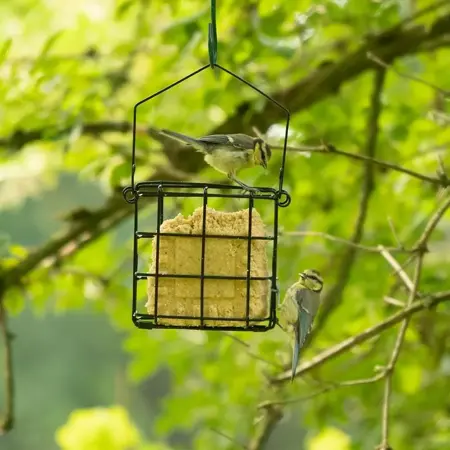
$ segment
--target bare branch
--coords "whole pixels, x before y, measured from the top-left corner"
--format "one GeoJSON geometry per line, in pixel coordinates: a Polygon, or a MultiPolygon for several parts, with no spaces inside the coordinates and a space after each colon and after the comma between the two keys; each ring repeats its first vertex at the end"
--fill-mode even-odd
{"type": "MultiPolygon", "coordinates": [[[[374,253],[381,253],[379,246],[369,246],[361,244],[323,232],[309,231],[294,231],[292,232],[286,232],[280,233],[280,237],[287,236],[291,236],[298,237],[302,236],[315,237],[321,237],[327,240],[336,242],[361,250],[374,253]]],[[[410,253],[414,250],[409,250],[402,247],[386,247],[391,252],[406,253],[410,253]]]]}
{"type": "MultiPolygon", "coordinates": [[[[382,408],[382,439],[378,450],[389,450],[389,413],[393,374],[398,360],[405,336],[410,320],[410,315],[404,318],[397,336],[390,360],[385,370],[386,376],[385,383],[384,396],[382,408]]],[[[450,207],[450,195],[436,211],[429,220],[422,234],[416,244],[416,248],[420,251],[417,260],[411,289],[408,282],[409,295],[406,308],[410,308],[417,296],[420,282],[424,257],[427,250],[427,243],[446,210],[450,207]]]]}
{"type": "Polygon", "coordinates": [[[276,405],[267,405],[264,409],[262,417],[260,421],[257,425],[257,430],[247,447],[248,450],[262,450],[266,445],[271,435],[273,430],[281,419],[283,417],[282,408],[276,405]]]}
{"type": "MultiPolygon", "coordinates": [[[[275,97],[283,103],[285,99],[289,99],[289,106],[292,113],[300,111],[336,92],[339,87],[372,67],[365,55],[369,48],[368,44],[364,44],[361,48],[332,64],[321,68],[283,92],[275,93],[275,97]]],[[[417,26],[393,34],[388,44],[382,39],[371,40],[370,49],[381,58],[390,61],[401,56],[419,51],[421,45],[430,43],[446,34],[450,26],[450,13],[435,20],[431,27],[427,29],[417,26]]],[[[45,259],[60,251],[67,243],[72,244],[72,251],[63,252],[65,257],[71,255],[82,247],[73,244],[81,240],[84,246],[111,228],[111,226],[99,227],[91,225],[74,227],[57,241],[52,241],[37,250],[12,270],[13,278],[7,278],[8,287],[16,284],[27,274],[45,259]]],[[[233,130],[249,131],[251,124],[263,130],[273,123],[282,119],[282,112],[268,103],[263,111],[249,114],[251,103],[245,102],[238,107],[235,115],[211,132],[216,133],[226,133],[233,130]],[[247,126],[242,123],[245,112],[247,126]]],[[[71,127],[61,131],[56,125],[51,133],[52,127],[25,131],[17,130],[11,137],[0,139],[0,146],[20,147],[33,141],[65,136],[70,131],[71,127]]],[[[93,220],[118,223],[131,215],[131,209],[118,195],[113,195],[104,206],[94,213],[93,220]],[[111,220],[115,216],[117,220],[111,220]]],[[[104,121],[84,124],[82,133],[94,135],[112,131],[123,133],[131,132],[131,123],[125,122],[104,121]]],[[[175,168],[191,173],[197,172],[205,165],[201,157],[185,158],[185,152],[173,152],[168,153],[170,161],[175,168]]],[[[151,135],[152,129],[146,128],[139,131],[151,135]]],[[[163,174],[154,174],[160,179],[164,179],[163,174]]],[[[395,26],[390,30],[398,30],[395,26]]]]}
{"type": "Polygon", "coordinates": [[[414,247],[420,251],[426,252],[428,251],[427,246],[428,240],[442,218],[444,214],[450,207],[450,194],[445,200],[444,200],[439,208],[435,212],[428,222],[424,231],[414,247]]]}
{"type": "Polygon", "coordinates": [[[391,217],[388,217],[388,222],[392,233],[398,248],[404,248],[404,247],[399,238],[397,233],[393,222],[391,217]]]}
{"type": "Polygon", "coordinates": [[[406,306],[404,302],[389,296],[385,296],[383,299],[385,302],[391,305],[403,308],[406,306]]]}
{"type": "Polygon", "coordinates": [[[252,358],[259,361],[278,369],[284,369],[284,367],[283,366],[272,361],[266,359],[253,352],[250,345],[236,336],[229,332],[223,331],[222,333],[230,338],[237,343],[245,348],[248,355],[252,358]]]}
{"type": "Polygon", "coordinates": [[[444,97],[448,97],[450,94],[450,92],[443,89],[433,84],[413,75],[408,74],[401,72],[396,69],[391,65],[383,61],[371,52],[368,52],[367,57],[385,69],[389,69],[391,70],[401,77],[417,82],[430,88],[438,92],[444,96],[444,97]]]}
{"type": "MultiPolygon", "coordinates": [[[[417,313],[431,306],[435,306],[439,304],[450,300],[450,290],[433,294],[426,297],[421,301],[417,302],[376,325],[367,329],[359,334],[346,339],[340,343],[323,351],[310,360],[303,363],[297,369],[296,378],[303,375],[344,353],[350,349],[374,337],[391,328],[395,325],[399,323],[405,318],[417,313]]],[[[291,371],[286,371],[272,379],[272,383],[277,384],[284,383],[291,379],[291,371]]]]}
{"type": "MultiPolygon", "coordinates": [[[[366,71],[373,69],[373,63],[365,56],[369,50],[385,61],[390,61],[403,56],[419,52],[447,35],[450,28],[450,13],[437,18],[427,29],[419,24],[406,28],[403,21],[379,34],[374,36],[356,50],[337,61],[318,68],[306,77],[285,90],[273,93],[273,97],[282,103],[287,103],[292,113],[303,110],[331,95],[335,94],[342,85],[352,80],[366,71]]],[[[275,106],[268,103],[264,109],[257,113],[249,113],[252,109],[250,100],[238,106],[235,114],[212,132],[217,133],[230,133],[230,130],[239,130],[243,132],[251,132],[251,127],[256,126],[260,129],[264,130],[274,123],[284,118],[283,113],[275,106]],[[246,114],[245,127],[242,119],[246,114]]],[[[0,146],[19,147],[33,141],[66,134],[70,131],[71,127],[59,132],[55,131],[53,136],[49,136],[49,131],[60,129],[57,126],[25,131],[19,130],[8,138],[0,138],[0,146]]],[[[127,132],[131,131],[131,123],[106,121],[84,124],[84,133],[93,134],[112,131],[127,132]]]]}
{"type": "MultiPolygon", "coordinates": [[[[299,376],[322,364],[326,361],[346,351],[355,345],[377,335],[386,329],[401,321],[403,317],[424,309],[424,304],[418,302],[375,327],[369,328],[366,332],[345,341],[325,351],[309,362],[302,364],[295,375],[299,376]]],[[[366,49],[361,48],[357,51],[365,54],[369,51],[375,52],[381,57],[388,61],[395,59],[388,49],[393,40],[412,21],[421,15],[438,8],[445,3],[439,2],[410,17],[373,39],[366,49]],[[383,42],[388,44],[382,50],[383,56],[374,47],[383,42]]],[[[265,405],[261,427],[251,442],[250,450],[259,450],[263,448],[268,440],[273,428],[277,424],[279,419],[273,420],[272,408],[282,405],[265,405]]],[[[313,74],[317,86],[321,85],[323,81],[331,78],[336,75],[337,67],[333,63],[323,66],[313,74]]],[[[433,35],[439,40],[441,34],[446,34],[449,27],[450,16],[443,20],[439,19],[435,22],[433,35]]],[[[424,32],[425,27],[412,27],[408,30],[416,30],[408,37],[404,36],[409,45],[420,47],[431,46],[428,42],[417,42],[414,34],[424,32]]],[[[292,101],[291,106],[300,102],[306,104],[318,95],[326,95],[325,91],[312,94],[306,90],[304,86],[299,85],[304,93],[303,98],[299,97],[292,101]]],[[[349,54],[350,61],[345,60],[345,67],[340,67],[341,72],[338,77],[356,67],[349,54]]],[[[274,384],[283,383],[290,379],[290,372],[284,372],[273,381],[274,384]]],[[[413,173],[407,173],[417,178],[437,184],[441,184],[433,179],[413,173]]],[[[337,79],[335,85],[329,84],[326,88],[337,91],[341,84],[337,79]]],[[[440,301],[450,300],[450,292],[446,292],[440,301]]],[[[368,171],[375,162],[371,160],[367,166],[368,171]]],[[[438,302],[437,297],[433,297],[429,302],[438,302]]],[[[376,377],[380,379],[384,376],[383,372],[376,377]]],[[[289,92],[285,94],[284,98],[290,98],[289,92]]],[[[323,154],[323,149],[313,150],[323,154]]],[[[359,240],[351,239],[354,243],[359,244],[359,240]]],[[[277,413],[279,417],[283,411],[279,409],[277,413]]],[[[302,149],[300,151],[311,151],[311,149],[302,149]]],[[[352,252],[356,252],[357,248],[351,248],[352,252]]],[[[406,172],[402,167],[399,171],[406,172]]],[[[282,101],[283,97],[278,99],[282,101]]],[[[372,159],[373,155],[369,155],[372,159]]]]}
{"type": "MultiPolygon", "coordinates": [[[[56,127],[48,127],[40,129],[30,130],[24,131],[18,128],[10,137],[0,138],[0,147],[20,148],[25,145],[36,141],[52,139],[62,139],[70,133],[73,127],[72,125],[62,129],[56,127]],[[53,132],[48,131],[53,129],[53,132]]],[[[89,136],[97,136],[106,133],[127,133],[132,131],[132,123],[127,121],[96,121],[82,124],[82,134],[89,136]]],[[[151,127],[138,126],[136,131],[140,134],[144,134],[156,138],[158,135],[155,129],[151,127]]]]}
{"type": "Polygon", "coordinates": [[[433,3],[428,6],[417,11],[417,12],[406,18],[397,25],[397,27],[404,27],[414,21],[421,17],[437,10],[444,6],[448,6],[448,1],[446,0],[441,0],[434,3],[433,3]]]}
{"type": "MultiPolygon", "coordinates": [[[[27,275],[40,265],[50,269],[61,260],[68,258],[111,229],[119,223],[125,218],[132,214],[132,207],[124,201],[121,194],[116,193],[109,199],[104,207],[89,212],[85,219],[81,221],[75,221],[70,223],[69,230],[52,239],[41,247],[32,252],[16,265],[0,274],[0,282],[5,290],[13,286],[19,285],[27,275]]],[[[176,176],[165,168],[162,168],[150,177],[150,180],[157,180],[161,179],[172,180],[178,180],[176,176]]]]}
{"type": "MultiPolygon", "coordinates": [[[[351,153],[338,149],[333,144],[325,144],[315,146],[288,146],[286,151],[304,153],[310,153],[338,155],[351,159],[364,162],[369,162],[384,168],[406,174],[414,178],[436,185],[445,187],[449,185],[450,181],[445,177],[433,177],[421,174],[394,163],[381,160],[362,154],[351,153]]],[[[270,146],[274,149],[282,150],[283,146],[270,146]]]]}
{"type": "MultiPolygon", "coordinates": [[[[324,296],[321,303],[321,311],[316,321],[314,330],[309,341],[320,332],[330,315],[341,302],[343,293],[348,282],[353,265],[356,259],[357,251],[356,247],[349,247],[339,263],[340,270],[337,277],[337,283],[331,287],[324,296]]],[[[373,89],[371,97],[371,109],[367,121],[367,141],[365,151],[366,156],[372,159],[376,150],[379,127],[379,120],[382,109],[382,105],[381,96],[385,79],[385,71],[381,69],[375,72],[373,89]]],[[[359,244],[362,238],[368,210],[370,198],[374,189],[374,167],[371,162],[367,162],[362,178],[362,194],[360,202],[358,216],[355,225],[353,235],[350,240],[355,244],[359,244]]]]}
{"type": "MultiPolygon", "coordinates": [[[[406,331],[409,324],[410,317],[406,317],[403,321],[399,332],[396,341],[389,363],[385,371],[385,383],[384,396],[382,410],[382,441],[379,447],[380,450],[389,450],[389,411],[392,383],[392,377],[401,349],[406,331]]],[[[423,258],[423,253],[418,258],[415,271],[413,285],[407,303],[407,307],[410,307],[415,300],[419,285],[422,268],[423,258]]]]}
{"type": "Polygon", "coordinates": [[[225,433],[215,428],[211,427],[210,430],[216,434],[224,438],[230,442],[234,444],[239,448],[245,449],[246,450],[247,448],[244,444],[238,441],[232,437],[225,433]]]}
{"type": "Polygon", "coordinates": [[[380,373],[370,378],[351,380],[334,383],[329,383],[328,385],[321,389],[308,395],[289,399],[285,400],[273,401],[268,401],[261,403],[258,407],[259,409],[267,407],[269,405],[285,405],[297,403],[309,400],[317,397],[327,392],[343,387],[349,387],[366,384],[371,384],[381,380],[384,378],[384,373],[380,371],[380,373]]]}
{"type": "Polygon", "coordinates": [[[394,258],[386,248],[380,245],[379,247],[380,253],[392,267],[403,282],[410,293],[412,291],[414,286],[412,281],[395,258],[394,258]]]}

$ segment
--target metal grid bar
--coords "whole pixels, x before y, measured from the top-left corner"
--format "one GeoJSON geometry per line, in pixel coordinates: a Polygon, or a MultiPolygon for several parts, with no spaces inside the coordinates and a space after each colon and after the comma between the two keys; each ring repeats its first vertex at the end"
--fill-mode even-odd
{"type": "MultiPolygon", "coordinates": [[[[261,240],[274,241],[274,236],[256,236],[238,235],[216,234],[206,234],[207,238],[222,239],[231,239],[246,240],[250,239],[252,241],[257,240],[261,240]]],[[[191,234],[171,232],[159,232],[160,236],[178,237],[193,238],[200,238],[204,235],[200,234],[191,234]]],[[[138,239],[146,239],[153,238],[158,233],[154,232],[146,232],[136,231],[136,235],[138,239]]]]}
{"type": "Polygon", "coordinates": [[[138,280],[142,280],[150,277],[161,278],[173,278],[196,279],[205,279],[228,280],[236,280],[247,281],[245,280],[257,281],[270,280],[273,276],[259,277],[248,277],[247,275],[243,276],[227,275],[188,274],[166,274],[158,273],[160,274],[145,272],[138,272],[134,275],[138,280]]]}
{"type": "Polygon", "coordinates": [[[277,284],[277,280],[276,276],[277,272],[278,241],[278,206],[276,202],[274,204],[274,226],[272,258],[272,284],[271,289],[272,293],[270,301],[271,320],[275,323],[276,319],[276,313],[277,301],[279,290],[277,284]]]}
{"type": "MultiPolygon", "coordinates": [[[[247,322],[247,320],[245,317],[227,317],[227,318],[216,316],[209,316],[204,318],[205,321],[220,321],[243,322],[247,322]]],[[[166,315],[160,314],[162,315],[158,315],[158,319],[179,319],[197,321],[201,320],[200,316],[178,315],[166,315]]],[[[138,314],[136,317],[139,319],[153,320],[155,316],[150,314],[138,314]]],[[[261,322],[270,320],[270,316],[260,318],[249,318],[248,322],[261,322]]]]}
{"type": "Polygon", "coordinates": [[[202,216],[202,225],[201,258],[201,270],[200,293],[200,315],[201,325],[203,325],[204,307],[204,291],[205,269],[205,261],[206,239],[206,222],[207,206],[208,196],[207,198],[208,188],[205,186],[203,195],[202,216]]]}
{"type": "Polygon", "coordinates": [[[158,185],[157,216],[156,244],[155,282],[155,293],[154,302],[155,320],[155,324],[157,324],[158,316],[158,301],[159,279],[159,271],[160,249],[160,228],[162,224],[164,215],[164,199],[163,195],[164,193],[162,185],[158,185]]]}
{"type": "Polygon", "coordinates": [[[250,290],[251,268],[251,241],[250,237],[252,236],[252,229],[253,207],[254,203],[253,196],[250,196],[249,203],[249,223],[248,228],[247,251],[247,262],[246,285],[247,288],[246,291],[246,325],[249,326],[250,306],[250,290]]]}
{"type": "MultiPolygon", "coordinates": [[[[166,192],[165,197],[184,198],[202,198],[203,194],[202,193],[166,192]]],[[[251,197],[248,194],[247,196],[240,194],[210,193],[208,196],[211,198],[226,198],[247,199],[251,197]]],[[[150,192],[137,191],[137,195],[141,197],[156,197],[157,195],[156,193],[150,192]]],[[[274,195],[269,195],[259,194],[258,198],[262,199],[271,200],[275,200],[278,198],[274,195]]]]}
{"type": "Polygon", "coordinates": [[[228,326],[224,325],[219,326],[206,324],[202,326],[198,325],[173,325],[175,324],[168,325],[160,324],[156,327],[151,322],[147,320],[135,319],[134,323],[136,327],[142,329],[146,329],[146,330],[155,328],[162,329],[179,329],[200,330],[223,331],[242,331],[261,332],[265,332],[274,327],[270,325],[253,325],[253,324],[248,327],[244,326],[241,327],[229,325],[228,326]]]}
{"type": "Polygon", "coordinates": [[[139,220],[138,213],[138,207],[139,203],[137,198],[134,207],[134,234],[133,243],[134,247],[133,256],[133,266],[132,289],[132,296],[133,294],[132,303],[132,319],[134,322],[134,316],[137,309],[137,282],[138,280],[135,274],[137,273],[138,267],[138,243],[137,232],[139,220]]]}

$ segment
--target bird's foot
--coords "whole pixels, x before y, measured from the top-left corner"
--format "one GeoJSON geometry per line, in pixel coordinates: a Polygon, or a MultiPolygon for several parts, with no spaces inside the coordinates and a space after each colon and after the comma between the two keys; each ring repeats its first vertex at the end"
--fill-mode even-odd
{"type": "Polygon", "coordinates": [[[286,330],[281,324],[278,318],[276,318],[276,322],[275,322],[278,327],[285,332],[286,332],[286,330]]]}
{"type": "Polygon", "coordinates": [[[261,193],[261,191],[257,188],[252,187],[248,186],[249,187],[243,187],[243,192],[244,194],[249,193],[249,194],[251,193],[255,195],[257,195],[261,193]]]}

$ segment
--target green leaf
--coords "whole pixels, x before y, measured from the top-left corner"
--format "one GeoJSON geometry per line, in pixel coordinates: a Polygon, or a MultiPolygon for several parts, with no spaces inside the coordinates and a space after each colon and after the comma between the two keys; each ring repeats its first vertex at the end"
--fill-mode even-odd
{"type": "Polygon", "coordinates": [[[8,57],[8,55],[12,47],[13,40],[12,38],[8,38],[0,48],[0,65],[2,65],[8,57]]]}
{"type": "Polygon", "coordinates": [[[44,60],[60,38],[64,35],[65,32],[66,31],[62,30],[55,33],[48,38],[45,43],[40,52],[39,57],[40,60],[44,60]]]}

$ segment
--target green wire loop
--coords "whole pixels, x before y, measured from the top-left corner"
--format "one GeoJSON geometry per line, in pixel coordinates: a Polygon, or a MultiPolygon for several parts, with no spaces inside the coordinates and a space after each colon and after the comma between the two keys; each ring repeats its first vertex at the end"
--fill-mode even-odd
{"type": "Polygon", "coordinates": [[[217,62],[217,41],[216,18],[216,0],[211,0],[211,23],[209,23],[208,32],[208,43],[209,59],[210,65],[214,70],[214,67],[217,62]]]}

